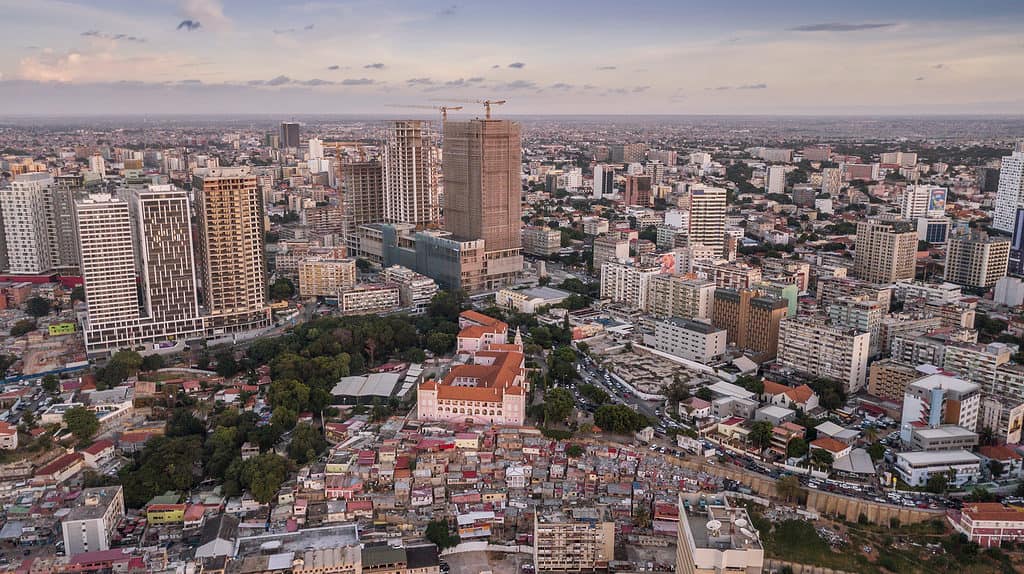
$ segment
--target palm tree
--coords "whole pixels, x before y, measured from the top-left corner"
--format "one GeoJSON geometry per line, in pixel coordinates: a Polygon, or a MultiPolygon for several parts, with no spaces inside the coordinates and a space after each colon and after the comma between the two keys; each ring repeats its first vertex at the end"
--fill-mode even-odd
{"type": "Polygon", "coordinates": [[[754,424],[748,437],[751,443],[761,451],[767,448],[771,443],[773,425],[767,421],[757,421],[754,424]]]}

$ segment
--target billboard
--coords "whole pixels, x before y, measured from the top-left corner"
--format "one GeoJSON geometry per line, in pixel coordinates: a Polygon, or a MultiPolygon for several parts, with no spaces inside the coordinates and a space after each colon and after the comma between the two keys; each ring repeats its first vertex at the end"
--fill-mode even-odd
{"type": "Polygon", "coordinates": [[[50,336],[64,335],[74,333],[76,330],[76,324],[69,322],[53,324],[48,326],[48,332],[50,336]]]}
{"type": "Polygon", "coordinates": [[[946,207],[946,203],[947,189],[940,187],[932,187],[929,195],[928,210],[930,212],[944,212],[946,207]]]}

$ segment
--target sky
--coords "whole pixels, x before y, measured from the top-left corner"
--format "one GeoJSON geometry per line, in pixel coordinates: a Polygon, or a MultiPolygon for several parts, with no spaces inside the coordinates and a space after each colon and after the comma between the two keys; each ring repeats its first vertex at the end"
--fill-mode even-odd
{"type": "MultiPolygon", "coordinates": [[[[403,106],[429,106],[488,98],[508,100],[502,114],[1019,114],[1024,112],[1024,0],[861,0],[852,3],[794,0],[671,1],[469,0],[0,0],[0,115],[187,114],[320,114],[403,113],[403,106]]],[[[462,114],[479,114],[479,106],[468,103],[462,114]]]]}

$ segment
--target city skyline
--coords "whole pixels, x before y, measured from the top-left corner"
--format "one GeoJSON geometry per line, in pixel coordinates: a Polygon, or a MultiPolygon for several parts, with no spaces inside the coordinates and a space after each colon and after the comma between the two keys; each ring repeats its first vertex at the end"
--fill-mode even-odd
{"type": "Polygon", "coordinates": [[[158,2],[142,13],[125,0],[86,2],[50,0],[28,3],[2,0],[10,30],[0,41],[0,107],[8,115],[135,113],[399,113],[393,106],[496,96],[510,100],[502,114],[934,114],[1019,113],[1024,79],[1004,72],[1024,65],[1024,40],[1017,30],[1024,5],[1000,0],[974,5],[950,2],[861,3],[856,10],[790,1],[781,6],[743,2],[726,7],[656,1],[624,10],[611,3],[543,5],[532,1],[509,5],[403,2],[384,5],[353,2],[299,2],[285,3],[190,0],[158,2]]]}

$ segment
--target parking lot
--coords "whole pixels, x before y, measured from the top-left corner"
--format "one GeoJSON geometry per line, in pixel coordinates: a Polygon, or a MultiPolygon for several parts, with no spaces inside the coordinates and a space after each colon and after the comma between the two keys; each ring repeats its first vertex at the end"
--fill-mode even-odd
{"type": "Polygon", "coordinates": [[[479,551],[477,552],[466,552],[448,555],[441,557],[450,567],[450,574],[478,574],[489,571],[495,574],[523,574],[523,564],[532,563],[531,555],[525,554],[499,553],[479,551]]]}

